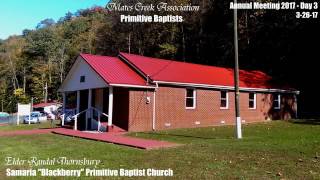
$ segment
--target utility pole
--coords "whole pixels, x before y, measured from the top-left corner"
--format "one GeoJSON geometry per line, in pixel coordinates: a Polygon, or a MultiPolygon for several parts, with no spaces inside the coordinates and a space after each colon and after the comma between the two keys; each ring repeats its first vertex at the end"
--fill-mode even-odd
{"type": "Polygon", "coordinates": [[[23,91],[25,95],[26,89],[26,69],[24,66],[23,75],[23,91]]]}
{"type": "Polygon", "coordinates": [[[131,51],[131,33],[129,33],[128,40],[128,52],[130,55],[131,51]]]}
{"type": "Polygon", "coordinates": [[[33,103],[34,99],[35,98],[31,97],[31,111],[33,111],[33,103]]]}
{"type": "MultiPolygon", "coordinates": [[[[234,41],[235,59],[234,77],[235,89],[235,105],[236,123],[236,137],[237,139],[241,139],[242,137],[241,120],[239,106],[239,98],[240,94],[239,89],[239,71],[238,52],[238,33],[237,14],[237,10],[238,9],[234,8],[234,41]]],[[[234,4],[237,4],[237,0],[234,0],[234,4]]]]}
{"type": "Polygon", "coordinates": [[[48,86],[46,81],[45,88],[45,93],[44,102],[47,103],[48,93],[48,86]]]}

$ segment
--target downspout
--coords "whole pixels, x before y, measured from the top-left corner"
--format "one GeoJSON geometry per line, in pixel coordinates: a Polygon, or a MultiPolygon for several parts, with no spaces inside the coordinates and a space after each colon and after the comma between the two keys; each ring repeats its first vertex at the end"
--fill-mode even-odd
{"type": "Polygon", "coordinates": [[[295,108],[295,118],[298,119],[298,103],[297,94],[298,93],[294,94],[294,98],[295,108]]]}
{"type": "Polygon", "coordinates": [[[152,130],[155,131],[156,129],[156,92],[158,88],[158,84],[156,81],[156,87],[153,92],[153,110],[152,125],[152,130]]]}

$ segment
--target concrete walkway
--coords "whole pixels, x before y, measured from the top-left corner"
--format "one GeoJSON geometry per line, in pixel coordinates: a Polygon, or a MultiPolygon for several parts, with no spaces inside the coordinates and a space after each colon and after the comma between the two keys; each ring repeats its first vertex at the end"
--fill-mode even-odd
{"type": "Polygon", "coordinates": [[[172,147],[179,146],[179,144],[168,142],[155,140],[151,140],[132,137],[125,136],[125,133],[121,132],[115,133],[117,132],[107,133],[105,132],[101,133],[97,133],[80,131],[76,131],[72,129],[62,128],[51,128],[53,129],[47,128],[49,129],[36,129],[26,130],[4,131],[0,132],[0,137],[4,137],[24,135],[43,134],[55,133],[56,134],[75,137],[92,140],[105,142],[132,147],[149,150],[151,149],[155,149],[172,147]]]}
{"type": "Polygon", "coordinates": [[[177,144],[169,142],[154,140],[150,140],[138,138],[124,136],[124,134],[122,133],[93,133],[80,131],[76,131],[71,129],[62,128],[58,128],[53,130],[53,133],[69,136],[76,137],[93,140],[116,144],[133,147],[137,148],[150,150],[151,149],[155,149],[172,147],[179,146],[179,144],[177,144]]]}

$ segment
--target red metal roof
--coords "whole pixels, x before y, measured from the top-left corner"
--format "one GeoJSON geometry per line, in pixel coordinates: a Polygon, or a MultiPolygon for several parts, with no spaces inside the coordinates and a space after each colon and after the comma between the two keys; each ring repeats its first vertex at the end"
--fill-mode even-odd
{"type": "Polygon", "coordinates": [[[138,74],[131,68],[117,57],[112,57],[95,55],[87,54],[81,54],[81,56],[108,84],[118,84],[137,85],[146,86],[146,80],[138,74]]]}
{"type": "MultiPolygon", "coordinates": [[[[120,53],[120,58],[87,54],[81,54],[81,57],[109,84],[134,85],[145,86],[147,85],[146,78],[136,72],[137,69],[142,72],[145,76],[149,76],[152,81],[161,81],[171,83],[186,83],[204,85],[227,86],[234,86],[234,74],[233,70],[234,69],[188,63],[149,57],[125,53],[120,53]],[[124,58],[127,62],[120,60],[124,58]]],[[[240,75],[239,77],[240,81],[239,85],[243,88],[252,88],[275,89],[290,89],[288,88],[281,88],[270,83],[272,78],[266,74],[260,71],[250,71],[240,70],[240,75]]]]}
{"type": "MultiPolygon", "coordinates": [[[[147,75],[154,81],[161,81],[183,83],[202,84],[206,85],[229,86],[234,86],[234,75],[233,69],[227,68],[194,64],[161,59],[148,57],[138,55],[123,53],[119,54],[126,59],[135,66],[146,75],[147,75]]],[[[240,70],[239,74],[240,84],[239,82],[240,87],[247,88],[275,88],[270,83],[271,77],[264,73],[260,71],[248,71],[240,70]]]]}

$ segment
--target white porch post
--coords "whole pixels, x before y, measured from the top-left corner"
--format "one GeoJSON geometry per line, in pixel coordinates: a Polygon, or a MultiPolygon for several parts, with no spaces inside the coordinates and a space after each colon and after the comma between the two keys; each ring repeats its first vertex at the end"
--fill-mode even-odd
{"type": "Polygon", "coordinates": [[[62,112],[63,115],[61,125],[64,126],[65,122],[65,117],[66,103],[66,92],[62,92],[63,102],[63,114],[62,112]]]}
{"type": "Polygon", "coordinates": [[[113,87],[111,86],[109,86],[109,100],[108,115],[108,127],[109,129],[112,125],[112,120],[113,104],[113,87]]]}
{"type": "MultiPolygon", "coordinates": [[[[76,113],[74,114],[78,114],[80,111],[80,92],[79,89],[76,93],[76,113]]],[[[75,119],[74,130],[77,130],[77,120],[78,116],[76,116],[75,119]]]]}
{"type": "Polygon", "coordinates": [[[80,92],[78,89],[77,94],[77,99],[76,104],[77,102],[76,107],[76,113],[77,115],[80,111],[80,92]]]}
{"type": "Polygon", "coordinates": [[[78,116],[75,116],[75,119],[74,130],[77,130],[77,120],[78,116]]]}
{"type": "Polygon", "coordinates": [[[91,115],[91,110],[90,110],[92,106],[92,89],[89,89],[88,96],[88,110],[86,114],[87,114],[86,121],[86,131],[88,127],[88,119],[93,117],[91,115]]]}
{"type": "Polygon", "coordinates": [[[98,112],[98,132],[100,132],[101,124],[101,114],[102,113],[98,112]]]}

